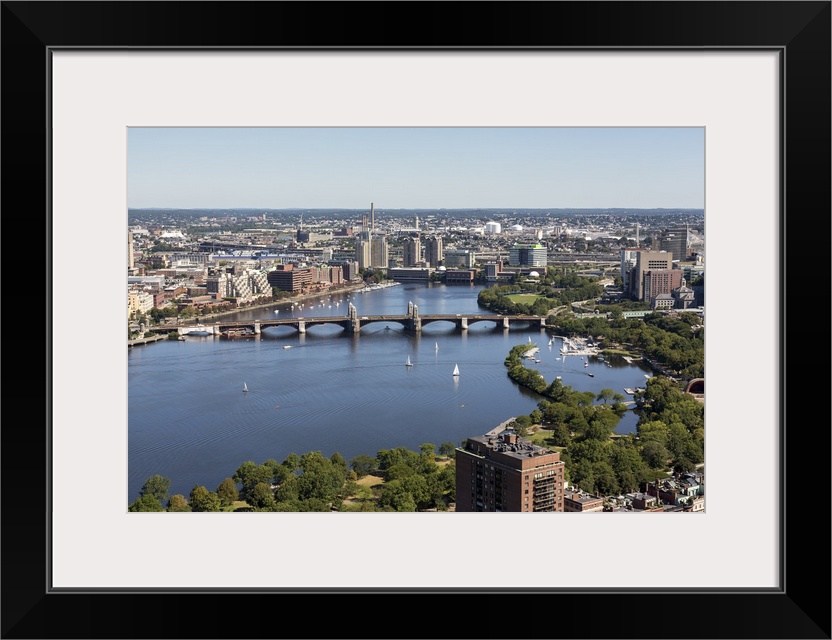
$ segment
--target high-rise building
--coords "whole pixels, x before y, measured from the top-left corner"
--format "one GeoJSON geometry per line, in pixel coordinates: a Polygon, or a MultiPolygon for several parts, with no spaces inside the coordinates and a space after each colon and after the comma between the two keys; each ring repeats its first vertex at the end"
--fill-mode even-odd
{"type": "Polygon", "coordinates": [[[547,251],[546,246],[539,244],[519,245],[515,245],[509,249],[509,266],[547,267],[547,251]]]}
{"type": "Polygon", "coordinates": [[[679,261],[687,259],[691,242],[690,226],[686,224],[682,227],[670,228],[663,231],[659,239],[659,245],[660,249],[673,255],[673,260],[679,261]]]}
{"type": "Polygon", "coordinates": [[[387,268],[389,259],[388,252],[388,243],[386,234],[376,233],[372,233],[370,240],[370,251],[371,249],[370,266],[378,268],[387,268]]]}
{"type": "Polygon", "coordinates": [[[419,236],[417,235],[405,237],[403,244],[403,267],[410,267],[417,266],[421,261],[421,242],[419,236]]]}
{"type": "Polygon", "coordinates": [[[637,250],[629,249],[620,249],[620,273],[622,280],[622,291],[629,292],[631,287],[631,278],[633,270],[636,265],[637,257],[637,250]]]}
{"type": "Polygon", "coordinates": [[[636,255],[636,265],[632,272],[630,287],[631,296],[638,300],[645,300],[644,278],[646,271],[657,270],[669,270],[673,268],[673,257],[671,253],[642,250],[637,250],[636,255]]]}
{"type": "Polygon", "coordinates": [[[359,268],[364,269],[368,268],[372,266],[372,256],[371,233],[367,230],[357,233],[355,244],[355,259],[357,262],[359,268]]]}
{"type": "Polygon", "coordinates": [[[425,239],[425,261],[427,265],[434,268],[438,267],[443,259],[443,251],[442,238],[437,236],[431,236],[425,239]]]}
{"type": "Polygon", "coordinates": [[[456,512],[562,512],[564,508],[564,474],[565,464],[560,459],[560,453],[537,446],[510,429],[501,432],[468,438],[463,446],[456,449],[455,455],[456,477],[456,512]]]}
{"type": "Polygon", "coordinates": [[[132,232],[128,231],[128,269],[135,269],[134,253],[133,240],[133,236],[132,232]]]}
{"type": "Polygon", "coordinates": [[[655,300],[660,296],[670,296],[673,291],[681,287],[683,278],[681,269],[652,269],[644,272],[644,279],[643,283],[644,293],[643,299],[650,304],[651,308],[655,306],[655,300]]]}

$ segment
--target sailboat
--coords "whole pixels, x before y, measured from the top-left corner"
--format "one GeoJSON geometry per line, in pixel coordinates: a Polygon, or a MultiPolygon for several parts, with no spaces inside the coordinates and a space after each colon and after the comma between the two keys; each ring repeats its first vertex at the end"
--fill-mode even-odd
{"type": "Polygon", "coordinates": [[[411,365],[412,367],[411,359],[410,361],[410,357],[408,354],[406,362],[406,366],[410,367],[411,365]]]}
{"type": "Polygon", "coordinates": [[[460,375],[458,365],[455,364],[455,366],[453,372],[453,376],[456,377],[460,375]]]}
{"type": "Polygon", "coordinates": [[[248,390],[246,383],[244,382],[242,391],[245,393],[249,391],[248,390]]]}
{"type": "Polygon", "coordinates": [[[435,343],[435,351],[438,351],[438,343],[439,342],[435,343]]]}

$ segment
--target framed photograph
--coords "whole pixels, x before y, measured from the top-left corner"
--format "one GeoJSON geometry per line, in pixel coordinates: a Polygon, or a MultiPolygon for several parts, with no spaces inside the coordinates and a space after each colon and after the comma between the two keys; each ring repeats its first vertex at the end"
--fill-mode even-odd
{"type": "MultiPolygon", "coordinates": [[[[830,2],[337,3],[2,2],[4,197],[8,265],[43,265],[46,294],[42,359],[23,354],[7,361],[7,414],[19,408],[19,398],[44,397],[44,413],[25,421],[16,412],[4,431],[2,637],[250,637],[281,632],[251,613],[254,607],[325,606],[328,616],[308,626],[308,637],[412,637],[413,631],[362,621],[346,632],[345,620],[357,620],[357,603],[386,594],[382,606],[395,618],[412,620],[415,601],[455,619],[473,596],[508,610],[465,625],[460,637],[830,638],[829,522],[817,509],[829,481],[829,430],[810,428],[803,404],[828,397],[828,384],[817,390],[816,353],[786,320],[815,295],[802,286],[817,267],[828,270],[830,191],[830,2]],[[642,517],[595,515],[540,520],[519,514],[128,514],[127,370],[124,351],[124,236],[129,198],[128,133],[136,128],[693,128],[705,131],[705,222],[711,271],[708,289],[706,445],[709,484],[706,513],[642,517]],[[517,624],[511,596],[546,613],[517,624]],[[130,630],[114,629],[100,605],[115,603],[130,630]],[[805,392],[786,405],[788,372],[805,392]],[[195,609],[229,611],[229,622],[192,614],[195,609]],[[44,255],[19,250],[45,237],[44,255]],[[242,612],[230,610],[228,595],[245,596],[242,612]],[[45,390],[31,394],[31,379],[45,390]]],[[[7,300],[16,293],[7,265],[7,300]]],[[[19,328],[7,314],[6,332],[19,328]]]]}

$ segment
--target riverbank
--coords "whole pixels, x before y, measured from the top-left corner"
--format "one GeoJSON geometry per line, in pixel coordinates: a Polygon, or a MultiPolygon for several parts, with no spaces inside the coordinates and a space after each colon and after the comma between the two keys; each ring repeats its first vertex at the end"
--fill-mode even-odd
{"type": "Polygon", "coordinates": [[[237,307],[229,310],[215,312],[197,317],[193,322],[181,323],[186,325],[202,323],[208,320],[216,319],[221,317],[238,313],[242,311],[246,311],[272,307],[276,305],[289,304],[309,300],[318,299],[336,294],[352,292],[365,289],[368,285],[361,281],[359,282],[351,282],[341,286],[329,288],[325,290],[316,291],[294,295],[277,300],[271,300],[268,302],[237,307]]]}

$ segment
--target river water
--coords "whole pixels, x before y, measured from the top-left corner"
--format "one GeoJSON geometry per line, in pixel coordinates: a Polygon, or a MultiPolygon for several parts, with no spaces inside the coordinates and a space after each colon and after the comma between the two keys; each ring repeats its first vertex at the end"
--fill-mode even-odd
{"type": "MultiPolygon", "coordinates": [[[[503,361],[513,346],[531,342],[539,348],[539,363],[524,360],[525,366],[537,368],[549,383],[558,375],[573,390],[598,392],[606,387],[624,395],[624,389],[643,386],[647,368],[617,359],[605,362],[590,356],[588,368],[579,356],[560,357],[561,339],[548,346],[549,336],[539,328],[523,323],[506,330],[491,322],[475,322],[463,333],[448,322],[427,323],[419,334],[407,332],[396,322],[381,322],[363,326],[359,334],[348,334],[338,325],[315,325],[302,334],[290,327],[268,328],[258,336],[234,338],[189,335],[184,341],[164,341],[128,349],[128,503],[134,500],[146,478],[158,473],[171,479],[171,494],[188,495],[196,484],[213,490],[245,461],[284,460],[287,455],[318,451],[328,457],[337,451],[348,461],[360,454],[375,456],[379,450],[402,446],[417,451],[422,443],[460,442],[470,436],[481,435],[504,421],[534,411],[541,397],[517,386],[508,377],[503,361]],[[451,375],[458,364],[460,376],[451,375]]],[[[350,302],[360,315],[406,314],[409,301],[418,306],[421,315],[489,313],[476,303],[481,286],[407,283],[364,293],[340,293],[292,307],[290,302],[239,312],[224,319],[243,320],[291,317],[345,316],[350,302]]],[[[621,434],[634,431],[638,417],[629,410],[615,430],[621,434]]]]}

